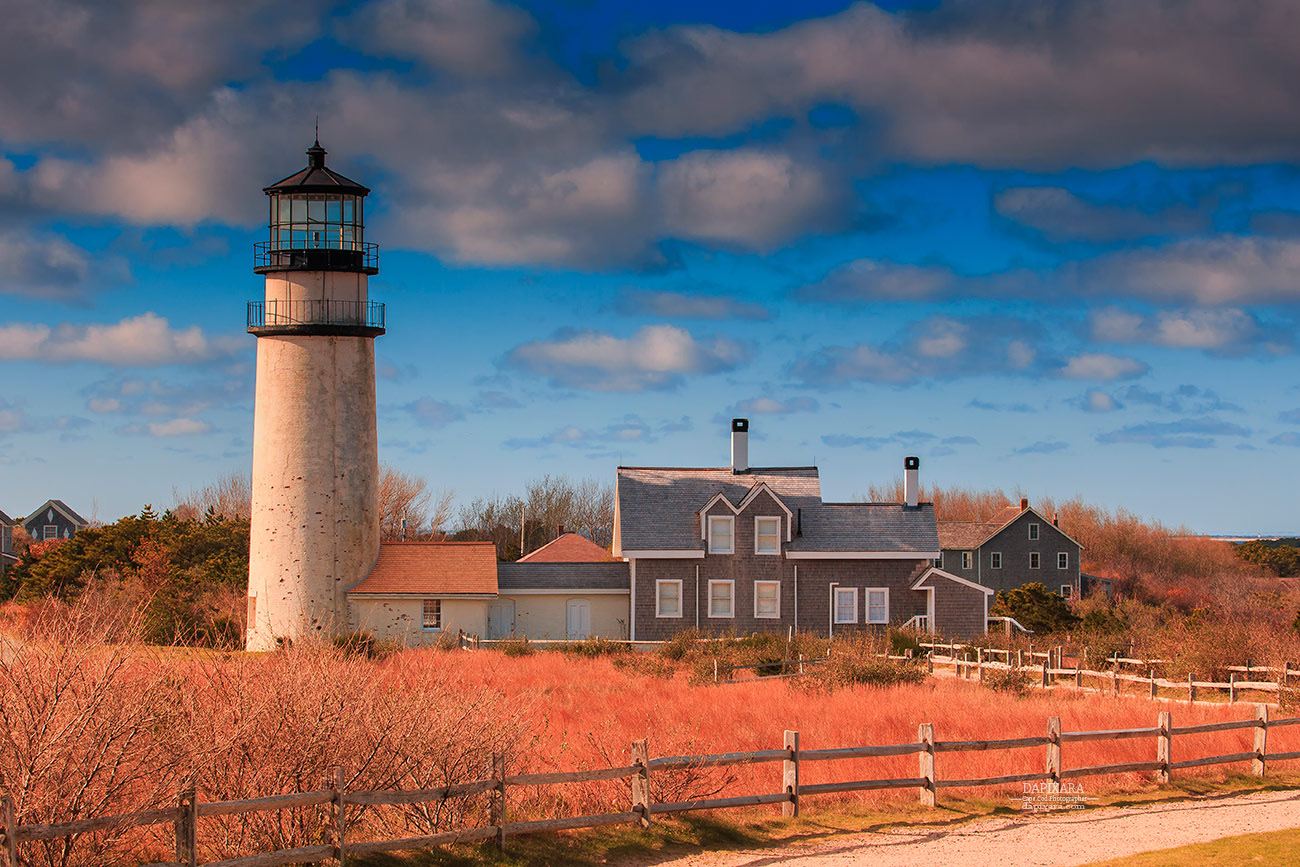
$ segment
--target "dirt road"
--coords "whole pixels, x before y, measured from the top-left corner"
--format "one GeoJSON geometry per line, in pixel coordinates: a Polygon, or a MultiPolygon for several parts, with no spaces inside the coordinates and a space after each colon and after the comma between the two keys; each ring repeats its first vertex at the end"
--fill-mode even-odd
{"type": "Polygon", "coordinates": [[[894,827],[871,833],[806,838],[784,846],[720,853],[703,853],[657,863],[661,867],[826,867],[868,863],[874,867],[911,867],[918,864],[948,864],[973,867],[1062,867],[1236,835],[1300,827],[1300,791],[1205,797],[1166,804],[993,817],[961,823],[936,823],[894,827]]]}

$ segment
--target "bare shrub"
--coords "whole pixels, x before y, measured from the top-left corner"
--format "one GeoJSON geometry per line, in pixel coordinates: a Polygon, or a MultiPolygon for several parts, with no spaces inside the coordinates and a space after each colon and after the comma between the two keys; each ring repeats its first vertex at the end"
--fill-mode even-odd
{"type": "Polygon", "coordinates": [[[175,504],[172,511],[182,520],[201,520],[210,513],[228,520],[247,520],[251,514],[251,478],[245,473],[233,472],[203,487],[192,490],[182,495],[178,490],[173,489],[175,504]]]}

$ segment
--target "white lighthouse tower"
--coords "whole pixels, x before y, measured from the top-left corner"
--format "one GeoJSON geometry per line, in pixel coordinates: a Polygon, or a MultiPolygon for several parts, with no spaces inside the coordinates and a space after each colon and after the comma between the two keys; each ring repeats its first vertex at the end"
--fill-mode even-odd
{"type": "Polygon", "coordinates": [[[257,337],[247,650],[270,650],[280,641],[339,635],[349,627],[345,591],[366,577],[379,557],[379,530],[374,338],[384,333],[384,306],[368,300],[368,276],[377,273],[377,246],[364,240],[364,199],[370,190],[325,167],[325,151],[317,141],[307,152],[308,167],[264,189],[270,204],[269,239],[255,246],[255,272],[265,276],[265,299],[248,304],[248,332],[257,337]]]}

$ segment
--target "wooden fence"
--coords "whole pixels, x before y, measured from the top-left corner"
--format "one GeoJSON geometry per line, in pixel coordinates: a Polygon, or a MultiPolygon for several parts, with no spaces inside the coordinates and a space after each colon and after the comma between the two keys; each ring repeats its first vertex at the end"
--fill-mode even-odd
{"type": "Polygon", "coordinates": [[[1263,776],[1269,763],[1300,759],[1300,751],[1268,752],[1268,733],[1277,728],[1300,725],[1300,718],[1270,720],[1267,706],[1259,706],[1252,719],[1174,727],[1170,711],[1160,712],[1154,727],[1098,731],[1064,732],[1059,718],[1050,718],[1044,736],[982,741],[939,741],[932,723],[922,723],[913,743],[804,750],[797,731],[785,731],[781,748],[720,754],[650,758],[645,739],[631,744],[631,765],[586,771],[509,774],[502,754],[494,754],[488,778],[440,788],[420,790],[346,790],[343,769],[338,769],[329,786],[318,791],[286,794],[238,801],[202,802],[193,789],[181,792],[176,806],[56,824],[16,825],[14,799],[0,795],[0,846],[8,867],[19,867],[19,849],[24,843],[147,826],[172,825],[175,833],[175,861],[149,867],[197,867],[201,818],[319,806],[329,807],[332,843],[268,852],[208,863],[203,867],[271,867],[336,860],[342,866],[352,856],[490,840],[503,849],[510,836],[627,824],[648,828],[656,816],[696,811],[781,804],[784,816],[798,816],[803,797],[833,793],[893,789],[916,789],[923,804],[934,806],[939,789],[987,787],[1019,783],[1044,783],[1044,793],[1060,792],[1061,782],[1089,776],[1152,771],[1158,783],[1168,783],[1176,770],[1249,761],[1253,775],[1263,776]],[[349,840],[346,807],[421,804],[488,793],[487,825],[390,840],[349,840]],[[511,788],[619,779],[630,780],[630,808],[625,812],[512,822],[507,797],[511,788]],[[652,775],[670,770],[780,763],[780,792],[664,803],[653,800],[652,775]],[[940,754],[1010,750],[1043,747],[1046,753],[1041,769],[985,778],[943,778],[940,754]],[[911,755],[919,757],[916,777],[852,780],[804,785],[799,781],[803,763],[911,755]],[[1065,744],[1148,738],[1155,740],[1152,760],[1067,768],[1065,744]],[[1254,730],[1253,748],[1247,752],[1175,760],[1174,737],[1235,730],[1254,730]]]}
{"type": "Polygon", "coordinates": [[[1041,652],[972,647],[958,644],[921,643],[932,652],[928,656],[930,666],[951,665],[958,677],[984,679],[985,671],[1016,669],[1032,673],[1038,686],[1048,687],[1062,679],[1077,688],[1121,695],[1121,684],[1136,684],[1152,699],[1160,697],[1160,690],[1186,692],[1188,703],[1196,703],[1201,690],[1226,691],[1229,704],[1238,701],[1240,693],[1249,691],[1279,695],[1285,690],[1300,688],[1300,669],[1289,662],[1280,667],[1256,666],[1227,666],[1228,681],[1198,681],[1191,673],[1186,681],[1175,681],[1156,676],[1156,667],[1164,661],[1134,659],[1115,656],[1106,659],[1112,664],[1109,671],[1083,668],[1079,659],[1073,668],[1064,665],[1064,648],[1057,647],[1041,652]],[[1278,681],[1238,679],[1238,672],[1249,674],[1257,672],[1279,674],[1278,681]],[[1148,669],[1145,675],[1120,672],[1121,665],[1137,665],[1148,669]],[[948,650],[947,654],[939,655],[938,650],[948,650]],[[1092,685],[1085,687],[1085,678],[1092,685]],[[1007,661],[998,661],[998,655],[1007,661]]]}

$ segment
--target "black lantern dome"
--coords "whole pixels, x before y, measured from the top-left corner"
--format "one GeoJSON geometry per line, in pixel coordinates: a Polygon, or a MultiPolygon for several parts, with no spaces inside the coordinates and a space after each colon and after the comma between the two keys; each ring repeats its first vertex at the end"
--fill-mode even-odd
{"type": "Polygon", "coordinates": [[[298,270],[354,271],[369,274],[377,274],[377,246],[364,241],[364,199],[371,190],[324,166],[326,152],[317,139],[307,151],[308,166],[298,172],[263,189],[269,199],[269,240],[255,245],[255,272],[261,274],[277,271],[298,270]]]}

